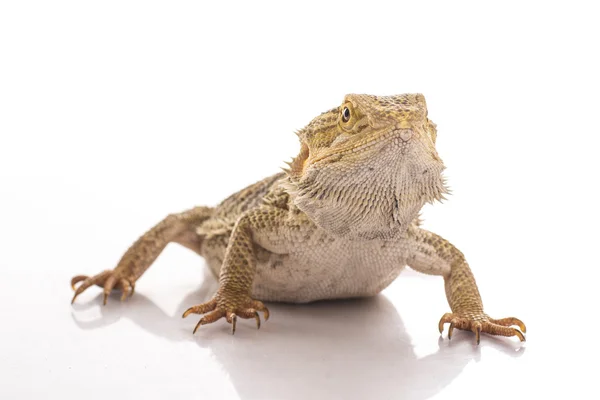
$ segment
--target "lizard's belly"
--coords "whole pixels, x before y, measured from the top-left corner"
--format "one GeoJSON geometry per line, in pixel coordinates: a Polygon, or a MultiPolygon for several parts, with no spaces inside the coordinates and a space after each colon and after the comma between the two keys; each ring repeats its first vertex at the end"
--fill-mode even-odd
{"type": "Polygon", "coordinates": [[[372,296],[378,293],[391,283],[405,267],[408,248],[403,243],[376,240],[359,242],[324,237],[302,245],[286,254],[278,254],[267,251],[259,251],[257,255],[257,270],[253,287],[253,297],[267,301],[300,302],[309,302],[318,300],[372,296]]]}

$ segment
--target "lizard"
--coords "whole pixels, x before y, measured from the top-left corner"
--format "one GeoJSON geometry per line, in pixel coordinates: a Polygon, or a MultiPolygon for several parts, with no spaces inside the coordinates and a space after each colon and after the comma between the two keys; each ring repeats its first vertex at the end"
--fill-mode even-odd
{"type": "Polygon", "coordinates": [[[495,319],[485,313],[475,278],[462,252],[442,237],[421,227],[420,212],[423,206],[443,199],[449,192],[443,172],[445,167],[436,150],[437,127],[429,118],[424,94],[385,95],[347,94],[340,105],[320,114],[296,133],[300,142],[300,152],[281,172],[253,184],[227,198],[215,207],[198,206],[179,213],[170,214],[140,237],[124,254],[115,268],[93,276],[79,275],[72,278],[73,301],[92,284],[103,288],[104,304],[112,290],[122,290],[121,301],[134,294],[136,282],[170,242],[178,243],[204,257],[209,268],[219,280],[218,290],[210,300],[186,309],[183,318],[193,314],[202,315],[192,333],[202,326],[225,318],[235,334],[237,318],[255,319],[258,329],[261,324],[260,311],[266,322],[270,312],[263,302],[309,303],[314,301],[375,296],[395,280],[406,266],[421,273],[443,277],[450,311],[441,317],[438,326],[441,335],[446,324],[450,324],[447,335],[450,340],[454,329],[474,332],[478,345],[482,333],[525,339],[526,327],[522,321],[514,317],[495,319]]]}

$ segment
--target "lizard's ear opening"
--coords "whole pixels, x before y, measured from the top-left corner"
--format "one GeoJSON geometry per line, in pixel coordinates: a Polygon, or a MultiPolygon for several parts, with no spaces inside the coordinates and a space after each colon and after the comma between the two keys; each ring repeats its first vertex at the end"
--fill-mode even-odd
{"type": "Polygon", "coordinates": [[[301,142],[301,147],[300,152],[297,157],[295,157],[289,165],[290,166],[288,174],[292,179],[298,179],[302,176],[308,160],[310,153],[308,145],[304,142],[301,142]]]}

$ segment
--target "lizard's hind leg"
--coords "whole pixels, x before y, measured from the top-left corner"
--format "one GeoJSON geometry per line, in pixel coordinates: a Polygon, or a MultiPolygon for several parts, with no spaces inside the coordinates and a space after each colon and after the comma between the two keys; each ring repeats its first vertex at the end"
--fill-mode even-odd
{"type": "Polygon", "coordinates": [[[73,303],[78,295],[94,284],[104,288],[104,305],[110,293],[114,288],[122,289],[123,294],[120,300],[124,300],[134,292],[135,283],[150,266],[170,242],[178,243],[200,254],[202,242],[202,237],[196,233],[196,228],[203,222],[213,215],[213,209],[208,207],[196,207],[182,213],[169,215],[139,238],[124,254],[115,269],[106,271],[91,277],[80,275],[73,277],[70,284],[75,292],[72,301],[73,303]],[[81,285],[76,288],[76,284],[83,281],[81,285]]]}

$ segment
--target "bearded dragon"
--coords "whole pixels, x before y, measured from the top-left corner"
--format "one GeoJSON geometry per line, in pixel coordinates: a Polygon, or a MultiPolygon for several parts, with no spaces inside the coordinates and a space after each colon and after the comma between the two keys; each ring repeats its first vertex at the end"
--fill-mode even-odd
{"type": "Polygon", "coordinates": [[[137,240],[125,253],[116,267],[91,277],[80,275],[72,278],[73,302],[85,290],[95,284],[103,288],[104,304],[113,289],[122,290],[122,301],[134,293],[135,283],[170,242],[178,243],[204,257],[210,269],[219,280],[219,289],[210,301],[190,307],[183,315],[203,314],[195,328],[225,318],[235,334],[237,318],[255,319],[258,329],[261,323],[259,311],[267,321],[270,312],[262,301],[304,303],[322,300],[375,296],[396,279],[406,265],[419,272],[443,277],[451,312],[444,314],[438,324],[441,334],[445,324],[449,322],[448,339],[455,329],[472,331],[479,345],[481,331],[492,335],[515,336],[524,341],[525,325],[517,318],[494,319],[485,314],[476,282],[464,255],[447,240],[420,227],[419,212],[426,203],[442,199],[447,190],[443,175],[444,165],[435,148],[437,133],[436,126],[428,117],[426,102],[422,94],[383,96],[348,94],[340,105],[319,115],[297,133],[300,141],[300,152],[284,171],[256,183],[230,196],[215,207],[198,207],[166,217],[137,240]]]}

